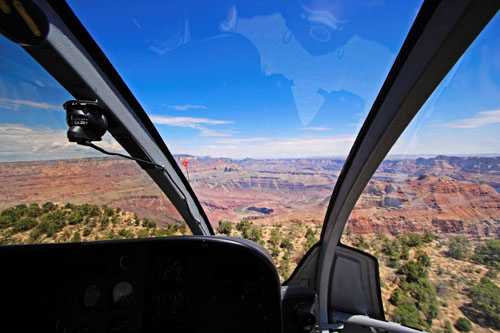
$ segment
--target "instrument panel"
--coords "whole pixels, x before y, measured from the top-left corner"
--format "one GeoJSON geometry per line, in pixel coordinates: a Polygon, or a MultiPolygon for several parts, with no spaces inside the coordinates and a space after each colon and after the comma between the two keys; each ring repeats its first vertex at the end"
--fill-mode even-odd
{"type": "Polygon", "coordinates": [[[8,311],[3,313],[4,327],[12,327],[17,331],[68,332],[281,332],[281,301],[279,276],[267,253],[257,245],[241,240],[218,237],[192,236],[82,243],[0,246],[0,257],[5,266],[1,277],[3,290],[0,305],[8,311]]]}

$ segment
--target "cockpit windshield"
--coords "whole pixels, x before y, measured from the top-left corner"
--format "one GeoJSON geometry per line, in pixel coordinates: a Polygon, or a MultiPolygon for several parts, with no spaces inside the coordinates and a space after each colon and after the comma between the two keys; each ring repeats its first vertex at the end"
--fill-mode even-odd
{"type": "Polygon", "coordinates": [[[176,158],[214,226],[221,220],[236,222],[246,219],[275,223],[296,219],[322,222],[334,184],[352,144],[401,46],[422,2],[380,1],[343,2],[331,1],[283,1],[275,2],[221,1],[206,3],[191,1],[176,2],[134,3],[121,6],[114,2],[96,3],[70,1],[70,6],[109,58],[148,114],[176,158]]]}

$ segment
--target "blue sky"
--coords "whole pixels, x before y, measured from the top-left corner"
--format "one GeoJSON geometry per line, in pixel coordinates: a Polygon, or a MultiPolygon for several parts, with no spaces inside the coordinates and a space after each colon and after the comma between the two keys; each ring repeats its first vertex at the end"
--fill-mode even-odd
{"type": "MultiPolygon", "coordinates": [[[[420,6],[419,1],[355,1],[354,2],[310,1],[262,2],[218,1],[205,6],[196,1],[162,2],[147,5],[120,1],[70,1],[71,6],[148,113],[172,152],[239,158],[267,158],[347,155],[357,133],[390,68],[420,6]]],[[[395,154],[468,154],[499,153],[500,88],[500,24],[495,19],[436,91],[392,150],[395,154]]],[[[0,38],[0,140],[2,144],[0,160],[61,158],[94,154],[65,142],[65,123],[61,105],[71,97],[17,46],[0,38]]],[[[101,145],[110,149],[120,149],[109,136],[101,145]]]]}

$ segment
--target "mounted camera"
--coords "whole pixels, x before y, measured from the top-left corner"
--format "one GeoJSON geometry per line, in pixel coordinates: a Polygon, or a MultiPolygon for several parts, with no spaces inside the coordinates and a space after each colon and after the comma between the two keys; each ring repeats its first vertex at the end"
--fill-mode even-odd
{"type": "Polygon", "coordinates": [[[72,100],[66,102],[63,106],[67,113],[66,119],[67,123],[70,127],[67,133],[67,136],[70,142],[76,142],[80,144],[85,142],[94,141],[101,141],[102,136],[104,135],[108,127],[108,123],[106,118],[103,113],[104,109],[97,101],[92,101],[72,100]]]}

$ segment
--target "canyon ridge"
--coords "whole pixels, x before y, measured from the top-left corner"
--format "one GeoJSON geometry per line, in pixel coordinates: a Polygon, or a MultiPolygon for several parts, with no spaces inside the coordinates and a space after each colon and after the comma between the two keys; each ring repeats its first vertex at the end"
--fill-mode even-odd
{"type": "MultiPolygon", "coordinates": [[[[437,156],[430,158],[388,159],[382,163],[366,187],[350,217],[346,227],[348,231],[364,234],[381,232],[395,235],[411,232],[462,233],[477,237],[494,237],[500,233],[500,157],[463,157],[437,156]]],[[[213,226],[221,220],[236,222],[246,218],[257,224],[280,223],[300,220],[306,222],[322,223],[334,186],[342,168],[344,160],[332,158],[276,159],[247,159],[239,160],[178,155],[176,159],[180,168],[184,172],[213,226]],[[185,160],[189,162],[187,168],[181,164],[185,160]]],[[[135,213],[140,217],[150,218],[162,224],[179,223],[183,220],[168,199],[136,162],[115,158],[97,158],[45,161],[0,163],[0,209],[23,203],[48,202],[107,205],[135,213]]]]}

